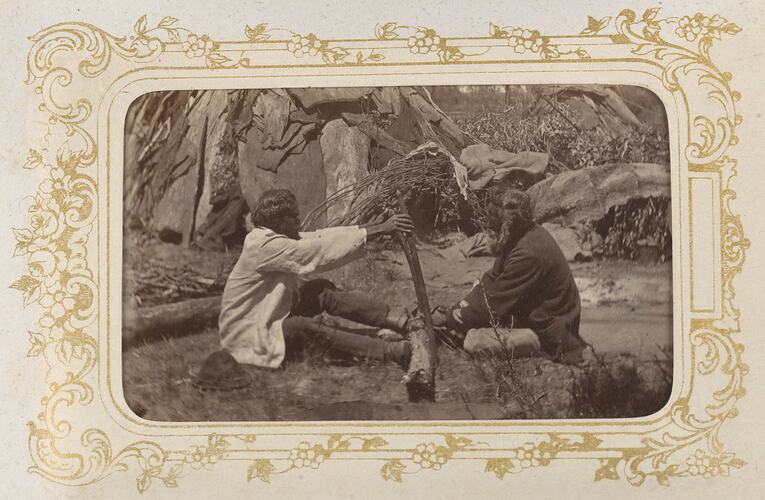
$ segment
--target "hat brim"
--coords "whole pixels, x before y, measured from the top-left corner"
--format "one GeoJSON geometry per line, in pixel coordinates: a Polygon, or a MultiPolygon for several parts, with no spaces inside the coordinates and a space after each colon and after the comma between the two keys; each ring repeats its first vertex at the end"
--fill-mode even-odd
{"type": "Polygon", "coordinates": [[[215,380],[211,380],[204,377],[200,376],[201,367],[191,367],[189,370],[190,382],[192,386],[200,390],[207,391],[229,392],[248,388],[252,383],[252,376],[240,367],[223,377],[220,377],[215,380]]]}

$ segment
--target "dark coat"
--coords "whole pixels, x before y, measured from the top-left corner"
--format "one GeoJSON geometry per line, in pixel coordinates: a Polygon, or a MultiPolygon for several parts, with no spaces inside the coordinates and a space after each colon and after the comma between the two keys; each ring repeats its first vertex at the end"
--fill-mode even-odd
{"type": "Polygon", "coordinates": [[[579,293],[568,263],[557,243],[545,229],[535,224],[504,257],[497,257],[493,269],[485,273],[478,284],[465,299],[467,306],[461,308],[462,320],[467,328],[491,327],[492,318],[503,327],[531,328],[538,335],[543,349],[553,356],[584,345],[579,333],[581,307],[579,293]],[[487,301],[491,308],[491,314],[487,307],[487,301]]]}

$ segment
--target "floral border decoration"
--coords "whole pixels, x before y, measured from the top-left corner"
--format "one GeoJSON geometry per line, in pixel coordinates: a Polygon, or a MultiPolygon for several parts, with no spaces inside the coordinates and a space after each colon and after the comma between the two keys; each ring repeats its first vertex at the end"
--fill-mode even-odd
{"type": "MultiPolygon", "coordinates": [[[[109,436],[101,429],[88,429],[76,436],[73,425],[59,414],[65,408],[92,405],[95,393],[90,381],[98,359],[98,339],[92,332],[96,318],[98,290],[88,257],[90,234],[96,221],[98,187],[91,171],[98,157],[96,142],[85,123],[92,115],[93,103],[86,99],[62,103],[54,96],[76,78],[64,61],[80,57],[76,72],[88,80],[105,73],[114,56],[135,65],[150,63],[165,53],[180,52],[192,62],[210,68],[249,68],[257,55],[251,49],[223,50],[225,43],[177,25],[178,19],[168,16],[150,27],[146,16],[140,17],[130,35],[118,37],[88,23],[70,22],[50,26],[31,36],[27,81],[39,98],[39,110],[49,116],[41,146],[31,148],[23,168],[44,170],[45,177],[28,206],[28,225],[12,229],[17,243],[13,256],[26,257],[26,273],[10,286],[22,292],[24,306],[38,304],[43,314],[29,334],[29,357],[40,358],[48,365],[48,391],[41,399],[42,410],[29,425],[30,471],[67,486],[89,484],[130,468],[131,463],[138,467],[137,489],[143,493],[155,481],[173,488],[189,470],[209,470],[228,457],[235,442],[245,450],[257,451],[255,435],[208,435],[207,442],[179,450],[167,450],[154,441],[137,441],[114,451],[109,436]],[[66,438],[78,438],[84,450],[75,448],[66,438]],[[56,132],[64,138],[53,147],[56,132]]],[[[714,400],[707,405],[705,419],[691,413],[688,396],[675,402],[669,413],[677,431],[643,439],[641,448],[601,448],[602,440],[589,433],[556,434],[503,451],[504,457],[485,458],[485,471],[499,478],[534,467],[547,466],[565,453],[604,451],[593,480],[625,478],[632,485],[641,485],[649,475],[665,486],[671,477],[726,475],[746,462],[723,450],[717,435],[723,423],[737,414],[736,403],[745,393],[742,381],[749,368],[742,362],[743,345],[732,338],[739,330],[733,279],[741,270],[748,243],[739,218],[731,209],[736,162],[725,154],[738,141],[734,129],[743,121],[735,106],[741,95],[730,87],[731,74],[719,70],[709,54],[714,41],[741,31],[737,25],[715,14],[660,18],[658,7],[638,15],[627,9],[615,17],[589,18],[580,37],[600,37],[613,43],[629,45],[631,53],[663,65],[662,83],[671,92],[684,92],[680,80],[696,73],[698,86],[706,89],[708,99],[722,106],[722,116],[715,119],[700,115],[691,118],[699,139],[684,150],[692,171],[720,172],[723,178],[722,243],[723,317],[716,320],[692,320],[691,345],[702,355],[694,367],[702,375],[719,370],[728,378],[725,386],[714,393],[714,400]]],[[[269,482],[273,476],[304,468],[316,468],[336,455],[383,450],[400,454],[401,458],[382,459],[381,475],[384,480],[401,481],[403,476],[427,469],[440,470],[457,454],[485,450],[485,444],[450,434],[442,435],[444,443],[423,442],[410,449],[392,449],[382,437],[331,435],[322,444],[302,441],[279,457],[255,459],[247,465],[246,479],[269,482]]],[[[385,55],[373,49],[353,50],[314,35],[270,28],[263,23],[244,28],[246,42],[271,44],[300,58],[311,58],[324,65],[372,65],[385,63],[385,55]],[[280,41],[271,38],[280,31],[289,37],[280,41]]],[[[417,57],[452,65],[488,52],[494,47],[463,47],[432,29],[389,22],[376,26],[374,41],[403,43],[417,57]]],[[[545,60],[592,58],[582,46],[563,46],[536,30],[490,23],[487,42],[503,42],[517,54],[545,60]]]]}

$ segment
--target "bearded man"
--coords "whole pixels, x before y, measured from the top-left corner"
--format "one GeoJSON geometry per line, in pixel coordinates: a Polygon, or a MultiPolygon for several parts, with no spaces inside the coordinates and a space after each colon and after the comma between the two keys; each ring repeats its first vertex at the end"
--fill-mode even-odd
{"type": "Polygon", "coordinates": [[[393,310],[382,302],[357,293],[340,291],[331,281],[323,279],[305,280],[306,276],[338,268],[364,255],[367,238],[383,233],[398,231],[409,233],[414,226],[409,215],[394,215],[385,222],[363,226],[334,227],[301,234],[297,200],[289,190],[278,189],[265,192],[258,201],[250,219],[254,227],[246,237],[242,252],[225,285],[219,319],[221,350],[209,356],[198,371],[192,373],[192,379],[198,387],[225,390],[247,385],[249,378],[239,365],[244,364],[275,369],[282,364],[288,351],[295,351],[312,342],[320,342],[339,354],[395,362],[402,366],[408,365],[411,351],[408,341],[391,342],[343,331],[322,324],[315,316],[324,312],[370,326],[401,331],[405,329],[408,317],[406,312],[393,310]]]}
{"type": "Polygon", "coordinates": [[[467,296],[449,311],[442,313],[436,321],[446,325],[450,343],[462,345],[470,329],[483,329],[481,335],[495,335],[498,327],[511,328],[507,348],[527,352],[540,350],[558,361],[573,363],[591,360],[594,355],[591,349],[579,335],[579,328],[581,308],[579,293],[568,263],[557,243],[547,231],[533,221],[533,207],[530,197],[524,192],[502,184],[489,189],[487,204],[487,233],[489,250],[496,257],[492,269],[485,273],[467,296]]]}

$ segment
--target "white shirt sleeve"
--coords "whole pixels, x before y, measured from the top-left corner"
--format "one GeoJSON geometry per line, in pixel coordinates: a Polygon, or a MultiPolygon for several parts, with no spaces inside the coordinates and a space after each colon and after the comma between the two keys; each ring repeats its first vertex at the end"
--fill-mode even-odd
{"type": "Polygon", "coordinates": [[[337,233],[347,232],[348,229],[362,229],[366,232],[366,229],[360,228],[357,224],[352,226],[336,226],[318,229],[313,231],[299,233],[301,239],[309,239],[332,235],[332,234],[337,233]]]}
{"type": "Polygon", "coordinates": [[[365,229],[355,226],[333,228],[313,232],[306,237],[299,240],[294,240],[285,236],[275,234],[260,245],[254,253],[253,258],[256,272],[288,272],[300,275],[327,271],[344,265],[362,256],[365,248],[367,234],[365,229]]]}

